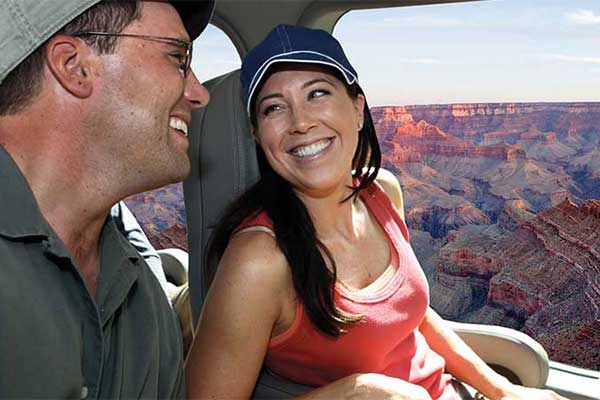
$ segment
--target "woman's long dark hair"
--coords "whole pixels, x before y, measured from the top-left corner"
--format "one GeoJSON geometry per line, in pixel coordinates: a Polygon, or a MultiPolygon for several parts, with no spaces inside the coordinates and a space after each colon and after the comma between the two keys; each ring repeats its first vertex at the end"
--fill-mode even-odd
{"type": "MultiPolygon", "coordinates": [[[[256,145],[257,158],[261,179],[229,206],[211,237],[204,266],[205,285],[204,294],[208,291],[214,277],[219,262],[229,242],[232,233],[245,219],[264,210],[273,223],[276,241],[290,266],[295,290],[313,324],[323,333],[336,337],[344,331],[342,326],[358,322],[362,317],[345,313],[336,307],[334,301],[334,286],[337,278],[335,261],[326,246],[318,239],[314,224],[304,204],[293,190],[290,184],[277,174],[268,163],[261,147],[256,145]]],[[[355,196],[374,181],[380,168],[381,154],[372,118],[365,99],[363,128],[359,131],[359,139],[353,159],[353,181],[359,183],[353,187],[350,195],[342,201],[347,201],[355,196]]],[[[356,83],[346,87],[349,95],[354,99],[360,94],[364,95],[361,88],[356,83]]],[[[256,115],[252,111],[252,123],[256,128],[256,115]]],[[[336,74],[342,82],[346,82],[340,75],[336,74]]]]}

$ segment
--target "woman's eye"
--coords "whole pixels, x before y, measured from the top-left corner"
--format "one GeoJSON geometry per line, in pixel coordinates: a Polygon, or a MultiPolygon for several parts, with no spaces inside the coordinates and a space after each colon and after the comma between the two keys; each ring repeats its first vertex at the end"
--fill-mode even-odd
{"type": "Polygon", "coordinates": [[[281,109],[281,106],[277,104],[273,104],[268,106],[263,110],[263,115],[269,115],[271,112],[276,111],[281,109]]]}
{"type": "Polygon", "coordinates": [[[309,98],[316,98],[321,97],[330,93],[326,90],[322,89],[315,89],[317,90],[312,90],[309,94],[309,98]]]}

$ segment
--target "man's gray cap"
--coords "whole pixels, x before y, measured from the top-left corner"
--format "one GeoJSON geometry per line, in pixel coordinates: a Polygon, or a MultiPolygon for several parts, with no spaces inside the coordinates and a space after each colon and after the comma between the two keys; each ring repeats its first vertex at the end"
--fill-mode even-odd
{"type": "MultiPolygon", "coordinates": [[[[9,73],[55,33],[86,10],[101,0],[0,0],[0,84],[9,73]]],[[[215,0],[171,0],[172,5],[177,9],[192,40],[199,36],[208,23],[214,9],[215,0]]]]}

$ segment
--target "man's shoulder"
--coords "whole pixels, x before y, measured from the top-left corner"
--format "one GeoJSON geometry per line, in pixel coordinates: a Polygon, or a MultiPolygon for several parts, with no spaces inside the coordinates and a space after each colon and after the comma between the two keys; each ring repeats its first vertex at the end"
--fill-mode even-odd
{"type": "MultiPolygon", "coordinates": [[[[180,326],[177,316],[172,308],[162,287],[150,269],[143,257],[139,256],[136,262],[131,261],[131,267],[137,269],[137,278],[135,285],[129,293],[127,303],[122,311],[121,317],[129,320],[125,323],[131,327],[129,331],[133,338],[137,337],[139,342],[146,343],[147,351],[151,347],[158,352],[158,372],[161,383],[171,388],[164,393],[159,393],[158,397],[171,396],[177,393],[181,393],[181,387],[183,380],[183,340],[180,326]]],[[[125,240],[121,243],[128,248],[124,250],[129,254],[136,252],[134,246],[125,240]]]]}
{"type": "Polygon", "coordinates": [[[150,296],[153,300],[154,306],[158,309],[168,308],[172,312],[172,308],[165,292],[148,264],[144,258],[140,257],[138,264],[139,272],[139,279],[144,289],[150,296]]]}

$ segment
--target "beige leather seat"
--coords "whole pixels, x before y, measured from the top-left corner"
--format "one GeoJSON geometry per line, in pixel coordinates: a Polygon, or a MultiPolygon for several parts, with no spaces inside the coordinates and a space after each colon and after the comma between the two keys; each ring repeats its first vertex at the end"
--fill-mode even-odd
{"type": "MultiPolygon", "coordinates": [[[[197,323],[205,294],[202,290],[203,275],[201,267],[207,242],[212,230],[228,203],[258,179],[258,169],[255,156],[255,145],[250,135],[250,126],[243,107],[238,70],[214,79],[206,83],[212,99],[207,108],[195,111],[190,129],[190,156],[192,160],[192,171],[190,177],[184,182],[190,255],[189,278],[189,296],[193,319],[197,323]]],[[[452,327],[485,360],[514,381],[533,387],[543,387],[548,374],[548,358],[541,345],[523,333],[505,328],[490,326],[452,323],[452,327]]],[[[309,388],[282,381],[263,372],[255,393],[255,398],[281,398],[301,393],[309,388]]]]}

